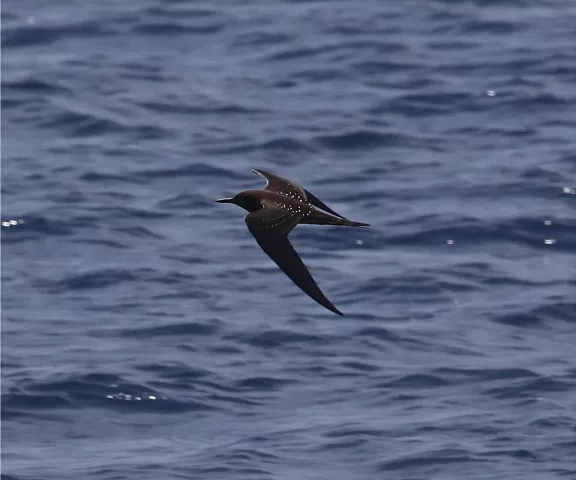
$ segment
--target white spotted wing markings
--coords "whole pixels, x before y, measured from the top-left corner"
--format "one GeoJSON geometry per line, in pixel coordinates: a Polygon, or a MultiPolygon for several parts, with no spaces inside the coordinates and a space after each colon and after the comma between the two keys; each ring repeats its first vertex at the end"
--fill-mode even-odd
{"type": "Polygon", "coordinates": [[[249,228],[258,231],[267,231],[272,234],[287,235],[301,220],[304,216],[308,216],[312,210],[305,203],[290,199],[283,200],[280,196],[276,199],[266,199],[261,202],[263,207],[261,210],[247,214],[245,220],[249,228]]]}
{"type": "Polygon", "coordinates": [[[252,169],[253,172],[265,178],[267,182],[265,190],[272,191],[297,201],[308,203],[337,217],[344,219],[344,217],[333,210],[309,191],[286,179],[277,175],[258,169],[252,169]]]}
{"type": "Polygon", "coordinates": [[[301,217],[298,215],[285,209],[281,208],[267,202],[263,203],[264,208],[255,212],[250,213],[245,216],[246,223],[251,231],[267,231],[271,233],[287,235],[298,223],[301,217]]]}
{"type": "Polygon", "coordinates": [[[282,177],[259,169],[252,169],[253,172],[260,175],[266,179],[267,183],[265,190],[272,191],[296,200],[307,201],[307,198],[305,190],[296,184],[282,177]]]}

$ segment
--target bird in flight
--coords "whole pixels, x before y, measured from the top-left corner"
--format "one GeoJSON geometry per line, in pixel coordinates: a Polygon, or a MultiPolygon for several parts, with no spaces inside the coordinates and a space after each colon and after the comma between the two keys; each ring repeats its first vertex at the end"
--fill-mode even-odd
{"type": "Polygon", "coordinates": [[[258,169],[251,170],[266,179],[268,185],[262,190],[249,190],[241,192],[231,198],[219,199],[215,202],[236,204],[249,212],[244,218],[248,228],[262,249],[299,288],[322,306],[339,315],[344,315],[324,295],[288,239],[288,235],[297,224],[332,225],[354,227],[368,227],[369,224],[348,220],[331,209],[311,193],[293,182],[274,174],[258,169]]]}

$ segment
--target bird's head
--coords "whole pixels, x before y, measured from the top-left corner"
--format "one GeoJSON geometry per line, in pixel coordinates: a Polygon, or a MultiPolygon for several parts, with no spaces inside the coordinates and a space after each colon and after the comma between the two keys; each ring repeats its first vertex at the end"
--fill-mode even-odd
{"type": "Polygon", "coordinates": [[[217,199],[216,202],[221,203],[231,203],[239,206],[243,208],[249,212],[254,212],[259,210],[263,208],[259,198],[258,198],[250,192],[241,192],[231,198],[227,198],[217,199]]]}

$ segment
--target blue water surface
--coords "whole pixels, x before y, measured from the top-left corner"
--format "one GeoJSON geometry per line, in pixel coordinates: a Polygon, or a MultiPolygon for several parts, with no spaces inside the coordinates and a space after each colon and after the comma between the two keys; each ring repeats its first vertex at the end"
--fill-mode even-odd
{"type": "Polygon", "coordinates": [[[191,2],[172,0],[6,0],[2,12],[2,478],[8,480],[134,480],[159,479],[334,480],[393,479],[416,480],[575,479],[576,471],[576,10],[573,0],[408,1],[251,1],[191,2]],[[245,226],[242,209],[213,200],[265,184],[250,168],[262,168],[297,181],[344,216],[373,225],[367,230],[303,225],[296,228],[290,238],[328,297],[346,314],[338,318],[298,290],[260,249],[245,226]]]}

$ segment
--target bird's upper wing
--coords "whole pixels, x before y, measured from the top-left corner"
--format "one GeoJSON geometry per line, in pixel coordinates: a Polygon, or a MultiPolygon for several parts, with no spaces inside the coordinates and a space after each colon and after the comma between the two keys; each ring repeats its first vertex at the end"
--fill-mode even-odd
{"type": "Polygon", "coordinates": [[[298,185],[280,176],[258,169],[252,169],[253,172],[260,175],[266,179],[267,183],[265,190],[273,191],[277,193],[301,200],[306,201],[306,193],[304,189],[298,185]]]}
{"type": "Polygon", "coordinates": [[[248,214],[245,218],[246,224],[260,246],[268,255],[299,288],[321,305],[335,313],[343,315],[324,295],[288,239],[287,235],[298,223],[299,217],[266,206],[261,210],[248,214]]]}
{"type": "Polygon", "coordinates": [[[267,183],[265,190],[269,190],[294,198],[305,201],[307,201],[314,206],[330,213],[340,218],[345,218],[331,209],[314,195],[298,185],[284,178],[260,169],[252,169],[253,172],[260,175],[266,179],[267,183]]]}

